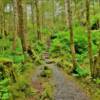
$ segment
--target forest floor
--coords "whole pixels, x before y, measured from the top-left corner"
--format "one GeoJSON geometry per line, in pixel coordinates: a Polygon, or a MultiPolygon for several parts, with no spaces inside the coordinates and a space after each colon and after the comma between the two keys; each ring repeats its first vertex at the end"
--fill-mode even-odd
{"type": "MultiPolygon", "coordinates": [[[[58,68],[56,64],[52,63],[48,63],[50,62],[48,60],[44,61],[46,62],[46,66],[52,70],[52,76],[49,81],[49,82],[53,84],[54,88],[53,87],[54,91],[53,89],[53,100],[87,100],[91,100],[89,96],[80,88],[82,86],[78,86],[78,84],[73,80],[69,78],[69,75],[68,78],[66,74],[64,74],[64,72],[60,69],[58,68]]],[[[38,92],[42,92],[43,91],[43,87],[41,82],[40,81],[39,74],[40,76],[41,70],[44,65],[43,65],[39,67],[37,67],[36,72],[33,76],[32,78],[32,82],[33,86],[35,86],[36,89],[40,91],[38,92]]],[[[28,99],[31,100],[40,100],[40,99],[32,98],[28,99]]],[[[42,100],[52,100],[52,99],[41,99],[42,100]]]]}

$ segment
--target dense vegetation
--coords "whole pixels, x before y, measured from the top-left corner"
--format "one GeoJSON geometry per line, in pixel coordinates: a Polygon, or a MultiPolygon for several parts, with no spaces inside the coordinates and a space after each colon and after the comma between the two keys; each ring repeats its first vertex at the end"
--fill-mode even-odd
{"type": "Polygon", "coordinates": [[[0,100],[53,100],[53,95],[54,89],[53,80],[51,83],[53,72],[46,64],[51,63],[58,65],[58,69],[69,75],[73,80],[77,81],[81,88],[85,88],[88,93],[93,100],[100,100],[100,0],[0,0],[0,100]],[[37,75],[39,79],[38,81],[33,81],[36,77],[37,70],[39,70],[39,75],[37,75]]]}

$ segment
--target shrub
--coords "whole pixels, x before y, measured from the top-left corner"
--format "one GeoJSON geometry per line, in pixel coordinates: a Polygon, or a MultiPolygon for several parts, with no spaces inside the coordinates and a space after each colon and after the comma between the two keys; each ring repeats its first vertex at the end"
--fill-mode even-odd
{"type": "Polygon", "coordinates": [[[6,78],[5,79],[0,81],[0,100],[9,100],[10,96],[9,87],[8,89],[9,84],[9,80],[10,79],[6,78]]]}
{"type": "Polygon", "coordinates": [[[33,49],[38,53],[40,54],[44,51],[42,50],[45,50],[45,46],[41,41],[37,41],[39,42],[34,43],[33,49]]]}
{"type": "Polygon", "coordinates": [[[85,76],[89,75],[89,70],[85,68],[83,68],[79,66],[78,65],[74,71],[73,70],[73,75],[80,77],[87,77],[85,76]]]}

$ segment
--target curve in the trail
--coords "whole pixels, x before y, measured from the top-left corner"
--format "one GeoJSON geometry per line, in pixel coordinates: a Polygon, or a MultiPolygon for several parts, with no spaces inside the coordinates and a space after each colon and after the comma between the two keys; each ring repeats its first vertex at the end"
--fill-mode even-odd
{"type": "Polygon", "coordinates": [[[51,68],[53,72],[53,82],[55,83],[55,87],[54,100],[90,100],[88,96],[81,90],[79,88],[75,83],[75,81],[74,83],[71,79],[67,79],[66,75],[63,75],[65,74],[61,71],[59,69],[56,65],[52,64],[47,65],[50,67],[48,68],[51,68]]]}

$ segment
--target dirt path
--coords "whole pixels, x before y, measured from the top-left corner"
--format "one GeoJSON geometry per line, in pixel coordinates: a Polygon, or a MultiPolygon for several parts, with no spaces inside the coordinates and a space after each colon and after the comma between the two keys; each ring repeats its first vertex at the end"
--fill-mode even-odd
{"type": "Polygon", "coordinates": [[[72,80],[68,79],[67,78],[62,71],[60,71],[58,67],[54,64],[48,64],[49,68],[51,68],[53,72],[53,80],[50,81],[53,81],[55,85],[54,100],[90,100],[86,94],[77,87],[79,86],[76,86],[76,85],[72,80]]]}
{"type": "MultiPolygon", "coordinates": [[[[54,100],[90,100],[88,96],[77,86],[75,82],[67,77],[67,75],[66,75],[58,68],[56,64],[47,64],[45,65],[48,66],[53,72],[51,83],[53,83],[55,87],[55,90],[53,91],[54,93],[54,100]]],[[[35,75],[32,79],[33,83],[38,79],[38,76],[41,72],[41,68],[44,66],[42,65],[41,67],[37,68],[36,74],[35,75]]],[[[45,60],[46,62],[47,63],[50,61],[45,60]]]]}

